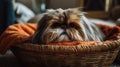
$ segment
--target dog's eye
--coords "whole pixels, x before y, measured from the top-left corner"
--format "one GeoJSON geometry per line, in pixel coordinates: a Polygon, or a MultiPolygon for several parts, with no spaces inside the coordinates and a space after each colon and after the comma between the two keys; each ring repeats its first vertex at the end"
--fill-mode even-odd
{"type": "Polygon", "coordinates": [[[55,28],[61,27],[60,26],[61,24],[57,22],[55,23],[50,27],[55,28]]]}
{"type": "Polygon", "coordinates": [[[78,29],[79,27],[79,25],[78,24],[70,23],[69,26],[70,27],[78,29]]]}
{"type": "Polygon", "coordinates": [[[70,27],[75,27],[76,25],[74,23],[70,23],[69,26],[70,27]]]}

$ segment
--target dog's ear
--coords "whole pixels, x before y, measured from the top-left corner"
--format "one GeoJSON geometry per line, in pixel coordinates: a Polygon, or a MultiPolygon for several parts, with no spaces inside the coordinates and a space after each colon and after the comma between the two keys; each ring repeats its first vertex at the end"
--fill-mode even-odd
{"type": "Polygon", "coordinates": [[[38,23],[38,25],[36,31],[33,35],[32,39],[32,43],[37,44],[41,44],[42,43],[41,40],[42,42],[41,38],[43,33],[48,26],[48,21],[53,18],[47,14],[44,14],[40,19],[38,23]]]}
{"type": "Polygon", "coordinates": [[[39,31],[43,32],[43,31],[48,25],[48,21],[52,19],[52,16],[46,13],[42,16],[43,17],[39,19],[41,20],[38,21],[37,31],[41,30],[39,31]]]}

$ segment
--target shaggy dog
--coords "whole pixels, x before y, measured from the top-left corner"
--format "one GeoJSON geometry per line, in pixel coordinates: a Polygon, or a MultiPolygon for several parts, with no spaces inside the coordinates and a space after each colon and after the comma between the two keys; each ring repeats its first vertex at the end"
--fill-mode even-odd
{"type": "Polygon", "coordinates": [[[68,41],[66,42],[73,41],[103,41],[104,35],[101,31],[95,24],[88,21],[84,14],[85,13],[81,11],[80,8],[72,8],[68,9],[60,9],[52,10],[54,9],[49,10],[42,14],[38,23],[38,26],[36,31],[34,35],[33,34],[32,43],[39,44],[43,44],[54,43],[68,41]]]}

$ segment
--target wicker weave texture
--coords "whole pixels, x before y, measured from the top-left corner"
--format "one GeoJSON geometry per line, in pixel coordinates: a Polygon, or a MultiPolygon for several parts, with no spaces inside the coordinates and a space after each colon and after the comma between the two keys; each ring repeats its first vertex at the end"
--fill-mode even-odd
{"type": "Polygon", "coordinates": [[[120,40],[116,40],[117,41],[110,42],[102,45],[82,46],[71,46],[67,47],[59,46],[40,45],[38,45],[27,43],[22,44],[14,46],[12,50],[14,53],[19,59],[21,61],[26,65],[28,66],[26,67],[108,67],[112,64],[116,57],[119,50],[120,42],[120,40]]]}

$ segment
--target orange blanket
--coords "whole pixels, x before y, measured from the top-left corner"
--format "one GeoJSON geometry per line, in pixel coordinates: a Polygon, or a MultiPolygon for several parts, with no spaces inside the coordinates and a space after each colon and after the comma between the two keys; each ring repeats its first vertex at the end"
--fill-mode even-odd
{"type": "Polygon", "coordinates": [[[33,34],[36,28],[36,24],[32,24],[28,23],[30,24],[15,24],[8,27],[3,33],[0,37],[0,53],[3,54],[7,51],[8,48],[14,44],[23,42],[29,39],[29,36],[33,34]]]}
{"type": "MultiPolygon", "coordinates": [[[[0,53],[3,54],[7,51],[8,48],[10,48],[10,46],[15,45],[17,43],[21,43],[26,41],[30,39],[29,37],[34,33],[36,28],[36,24],[26,23],[28,24],[15,24],[8,27],[3,33],[0,37],[0,53]]],[[[119,35],[120,31],[120,27],[117,26],[113,27],[108,26],[104,25],[100,25],[102,24],[98,25],[102,30],[106,36],[106,39],[104,40],[114,40],[118,38],[117,36],[119,35]]],[[[65,45],[69,45],[69,43],[65,42],[64,44],[62,42],[62,46],[63,45],[65,44],[65,45]]],[[[93,42],[89,42],[87,43],[91,43],[94,44],[94,40],[93,42]]],[[[75,44],[80,42],[73,42],[75,44]]],[[[85,43],[87,42],[81,42],[83,43],[81,44],[85,43]]],[[[56,44],[58,45],[61,44],[61,43],[56,44]]],[[[53,43],[52,45],[54,45],[53,43]]]]}

